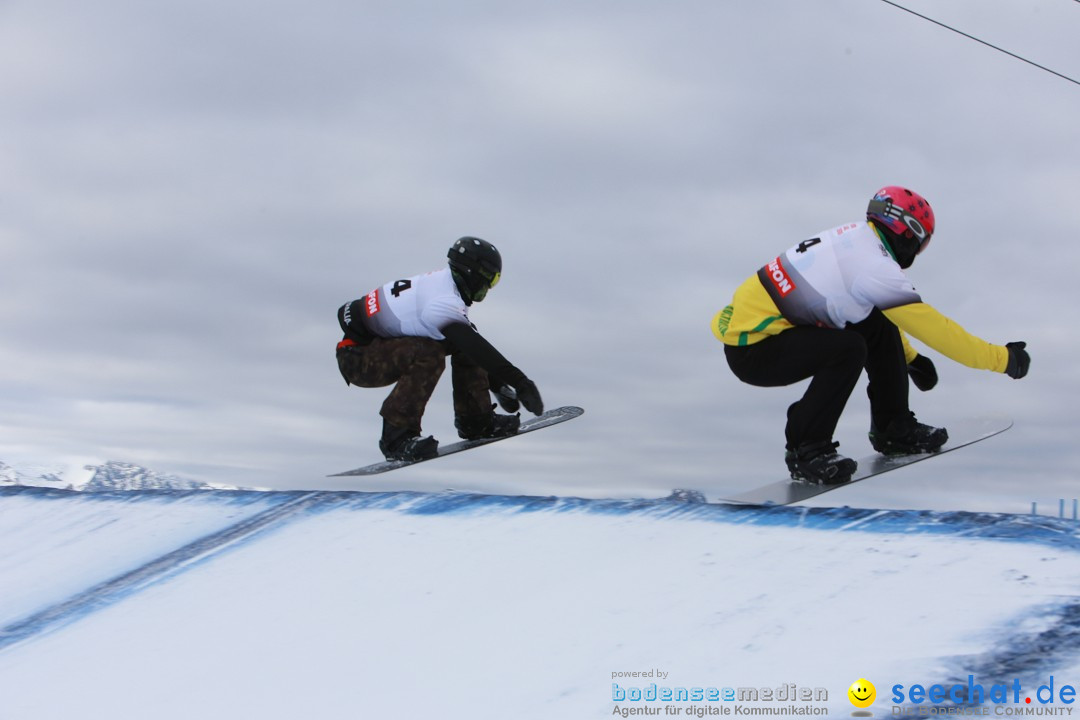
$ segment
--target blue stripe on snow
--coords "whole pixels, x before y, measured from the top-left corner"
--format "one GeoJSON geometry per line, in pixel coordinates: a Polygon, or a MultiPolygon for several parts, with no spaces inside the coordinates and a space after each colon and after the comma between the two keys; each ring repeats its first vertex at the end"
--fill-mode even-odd
{"type": "Polygon", "coordinates": [[[846,508],[769,507],[702,503],[683,499],[635,500],[602,500],[561,497],[542,497],[456,493],[385,492],[381,493],[286,491],[282,492],[205,490],[85,493],[24,486],[0,488],[0,504],[5,496],[20,495],[55,501],[96,502],[150,502],[175,501],[238,504],[264,503],[272,506],[304,496],[311,496],[304,512],[391,510],[414,515],[448,515],[538,513],[579,513],[786,527],[888,533],[919,533],[1035,543],[1065,549],[1080,549],[1080,522],[1042,516],[952,511],[885,510],[846,508]]]}

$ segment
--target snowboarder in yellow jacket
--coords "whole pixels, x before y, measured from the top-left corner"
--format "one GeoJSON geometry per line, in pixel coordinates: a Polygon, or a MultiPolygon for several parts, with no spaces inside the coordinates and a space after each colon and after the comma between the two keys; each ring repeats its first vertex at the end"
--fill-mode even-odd
{"type": "Polygon", "coordinates": [[[948,439],[947,430],[918,423],[908,404],[908,376],[921,391],[931,389],[938,380],[933,361],[911,348],[905,333],[953,360],[970,367],[1004,373],[1016,379],[1026,376],[1031,361],[1022,341],[997,346],[976,337],[926,303],[903,272],[928,245],[935,229],[934,213],[926,199],[906,188],[887,186],[876,193],[869,203],[865,222],[854,222],[817,233],[767,263],[738,287],[731,303],[713,317],[712,332],[724,343],[727,362],[738,379],[755,386],[784,386],[812,378],[804,396],[788,408],[786,430],[786,462],[792,478],[826,484],[845,483],[858,467],[854,460],[838,455],[833,437],[837,423],[862,370],[867,370],[871,411],[870,441],[875,450],[889,455],[937,451],[948,439]]]}

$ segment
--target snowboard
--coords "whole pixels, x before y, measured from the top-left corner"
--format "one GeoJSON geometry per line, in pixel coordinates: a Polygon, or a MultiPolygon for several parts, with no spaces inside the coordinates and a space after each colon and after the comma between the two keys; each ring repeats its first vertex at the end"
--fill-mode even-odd
{"type": "Polygon", "coordinates": [[[518,431],[513,435],[456,442],[439,446],[437,455],[419,460],[388,460],[328,476],[333,477],[364,476],[382,473],[413,465],[525,434],[567,421],[582,415],[584,411],[581,407],[565,406],[545,412],[538,416],[522,422],[518,431]]]}
{"type": "Polygon", "coordinates": [[[789,480],[778,481],[731,497],[717,500],[722,503],[765,505],[787,505],[806,500],[831,491],[847,487],[862,480],[944,454],[1004,432],[1012,426],[1012,421],[1005,418],[982,418],[959,421],[948,425],[949,441],[936,452],[911,455],[887,456],[877,453],[857,459],[858,468],[849,481],[834,485],[819,485],[803,481],[789,480]]]}

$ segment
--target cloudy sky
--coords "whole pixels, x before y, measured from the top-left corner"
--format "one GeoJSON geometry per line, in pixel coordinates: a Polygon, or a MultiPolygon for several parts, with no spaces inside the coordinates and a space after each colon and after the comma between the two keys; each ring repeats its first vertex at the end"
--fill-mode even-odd
{"type": "MultiPolygon", "coordinates": [[[[537,382],[548,406],[580,404],[588,413],[569,426],[389,476],[402,483],[434,473],[506,477],[508,491],[555,479],[567,486],[729,485],[733,492],[783,476],[783,412],[802,390],[743,387],[729,372],[708,323],[741,280],[774,255],[819,230],[862,217],[866,202],[879,186],[903,183],[930,198],[939,220],[934,245],[909,272],[926,301],[992,343],[1026,340],[1034,362],[1026,380],[963,368],[935,354],[941,384],[913,401],[918,418],[931,424],[988,414],[1014,417],[1014,429],[979,446],[828,496],[851,505],[1017,510],[1079,493],[1077,340],[1072,329],[1080,220],[1080,87],[876,0],[509,2],[166,0],[6,0],[0,6],[0,458],[11,463],[121,460],[199,479],[290,488],[376,459],[382,391],[345,388],[333,360],[337,306],[386,281],[440,267],[450,242],[466,233],[493,240],[504,253],[503,282],[471,315],[481,332],[537,382]]],[[[910,0],[905,5],[1072,77],[1080,77],[1080,1],[910,0]]],[[[836,438],[847,455],[868,453],[866,395],[857,388],[836,438]]],[[[447,375],[430,404],[424,428],[446,442],[454,439],[447,375]]]]}

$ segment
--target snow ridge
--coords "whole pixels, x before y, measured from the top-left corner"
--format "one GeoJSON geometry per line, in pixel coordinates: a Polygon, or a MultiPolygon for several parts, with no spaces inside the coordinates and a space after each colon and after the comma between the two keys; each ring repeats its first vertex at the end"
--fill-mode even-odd
{"type": "Polygon", "coordinates": [[[0,629],[0,650],[32,637],[61,627],[87,614],[112,604],[142,589],[173,576],[205,560],[235,544],[243,542],[269,527],[287,520],[291,516],[299,513],[318,499],[318,493],[302,493],[254,516],[247,518],[111,579],[85,590],[62,602],[43,609],[25,618],[0,629]]]}
{"type": "Polygon", "coordinates": [[[308,511],[315,513],[332,510],[391,510],[410,515],[511,515],[527,513],[579,513],[740,524],[883,533],[916,533],[1031,543],[1080,552],[1080,522],[1047,516],[959,511],[887,510],[844,507],[824,508],[712,504],[685,500],[679,493],[665,499],[605,500],[575,498],[477,494],[449,491],[438,493],[413,492],[279,491],[227,489],[182,489],[166,485],[141,490],[104,486],[93,494],[30,486],[0,487],[0,500],[9,495],[91,502],[123,495],[125,502],[192,499],[225,504],[258,499],[270,503],[287,502],[296,497],[312,497],[308,511]]]}
{"type": "MultiPolygon", "coordinates": [[[[792,668],[788,642],[810,647],[825,638],[850,651],[861,647],[842,631],[853,623],[892,621],[912,631],[877,677],[911,681],[1014,677],[1033,688],[1054,674],[1072,680],[1080,654],[1080,608],[1073,581],[1080,551],[1080,522],[1041,516],[848,508],[754,507],[702,503],[682,492],[660,500],[601,500],[457,493],[188,490],[165,488],[84,492],[43,487],[0,487],[0,513],[9,552],[0,564],[0,582],[18,590],[0,624],[0,655],[15,666],[55,640],[51,636],[98,638],[89,627],[118,622],[119,613],[97,613],[152,588],[171,584],[173,612],[187,612],[187,600],[202,593],[247,612],[265,601],[279,604],[249,621],[254,628],[311,600],[334,622],[335,597],[312,598],[290,587],[293,575],[336,586],[340,574],[357,573],[346,586],[392,626],[394,617],[442,636],[435,646],[460,647],[459,623],[442,623],[414,610],[436,604],[451,613],[476,612],[465,623],[484,628],[490,619],[473,605],[473,583],[490,581],[492,562],[511,577],[495,590],[508,607],[542,614],[567,595],[563,582],[586,597],[601,596],[613,578],[632,577],[642,563],[672,562],[677,568],[665,592],[615,595],[611,600],[645,626],[642,637],[655,637],[657,612],[682,592],[703,599],[700,606],[680,600],[687,612],[674,637],[704,629],[746,650],[756,672],[782,661],[792,668]],[[800,582],[822,609],[813,628],[790,614],[805,601],[769,588],[770,583],[800,582]],[[231,605],[217,594],[225,577],[248,589],[231,605]],[[756,572],[754,566],[790,562],[784,573],[756,572]],[[567,545],[547,541],[565,535],[588,541],[567,545]],[[868,562],[866,572],[851,576],[852,563],[868,562]],[[97,621],[70,628],[91,615],[97,621]]],[[[601,651],[625,635],[625,617],[613,618],[602,596],[584,615],[601,651]]],[[[393,630],[373,633],[363,621],[350,631],[358,647],[380,646],[390,655],[399,644],[393,630]]],[[[518,638],[545,652],[566,642],[546,643],[559,624],[542,621],[542,629],[513,626],[518,638]]],[[[144,618],[170,612],[169,590],[150,593],[129,606],[144,618]]],[[[550,693],[577,707],[590,703],[575,696],[584,670],[553,680],[550,693]]],[[[476,662],[498,657],[506,638],[479,634],[476,662]]],[[[690,659],[709,674],[723,667],[709,652],[690,659]]],[[[844,667],[823,678],[831,689],[851,682],[844,667]]],[[[209,638],[229,629],[207,617],[198,622],[209,638]]],[[[366,662],[345,643],[333,646],[351,662],[366,662]]],[[[306,639],[321,653],[321,630],[306,639]]],[[[435,657],[430,667],[442,667],[446,658],[435,657]]],[[[564,638],[578,637],[572,623],[564,638]]],[[[400,681],[391,669],[383,679],[400,681]]],[[[353,612],[350,599],[339,608],[353,612]]]]}

